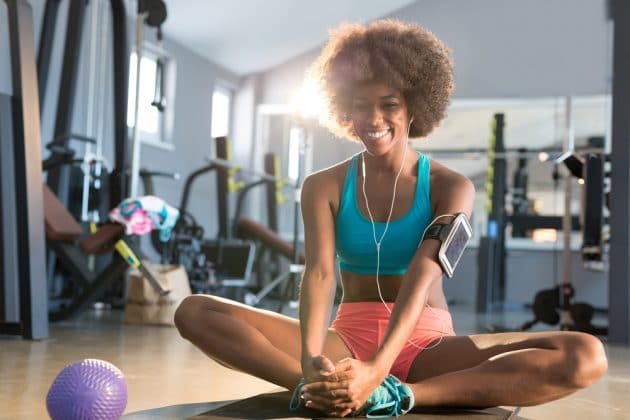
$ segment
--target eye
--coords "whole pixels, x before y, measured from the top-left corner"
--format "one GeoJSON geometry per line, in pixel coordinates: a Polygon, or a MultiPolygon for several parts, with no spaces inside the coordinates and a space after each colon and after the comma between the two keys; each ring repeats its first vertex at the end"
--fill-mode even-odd
{"type": "Polygon", "coordinates": [[[383,104],[383,108],[386,109],[390,110],[397,109],[399,106],[399,104],[395,102],[388,102],[383,104]]]}
{"type": "Polygon", "coordinates": [[[362,112],[368,110],[369,106],[365,103],[356,103],[352,105],[355,111],[357,111],[362,112]]]}

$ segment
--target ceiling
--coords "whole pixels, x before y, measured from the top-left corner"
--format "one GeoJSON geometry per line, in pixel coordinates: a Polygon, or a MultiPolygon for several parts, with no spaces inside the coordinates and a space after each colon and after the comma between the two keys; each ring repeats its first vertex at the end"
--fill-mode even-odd
{"type": "Polygon", "coordinates": [[[414,2],[414,0],[327,0],[311,1],[280,0],[167,0],[168,16],[163,28],[166,36],[185,46],[201,56],[238,75],[243,75],[264,71],[325,43],[328,30],[343,21],[364,22],[385,16],[398,9],[414,2]]]}

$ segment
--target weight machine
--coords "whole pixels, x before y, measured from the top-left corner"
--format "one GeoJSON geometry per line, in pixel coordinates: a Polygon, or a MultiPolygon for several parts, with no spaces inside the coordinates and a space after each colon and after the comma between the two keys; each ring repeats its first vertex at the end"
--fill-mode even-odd
{"type": "MultiPolygon", "coordinates": [[[[536,228],[548,228],[563,231],[563,278],[554,288],[538,292],[533,302],[534,319],[523,324],[520,329],[529,329],[539,321],[554,325],[559,322],[562,330],[577,330],[604,336],[607,332],[607,328],[591,325],[594,309],[588,304],[574,301],[575,291],[571,282],[571,258],[570,237],[572,231],[582,231],[584,238],[582,249],[583,261],[587,267],[605,258],[607,243],[602,237],[603,171],[604,159],[600,145],[590,145],[578,151],[574,145],[570,97],[567,101],[564,153],[558,153],[552,158],[554,166],[554,179],[559,180],[559,165],[566,166],[565,187],[565,212],[563,216],[534,216],[515,211],[509,215],[505,209],[505,196],[507,192],[505,158],[506,151],[503,145],[504,115],[495,114],[489,157],[492,163],[487,182],[489,217],[487,235],[481,238],[478,256],[479,267],[477,311],[483,313],[495,310],[505,296],[505,227],[510,222],[517,233],[536,228]],[[574,177],[585,180],[584,214],[582,218],[572,215],[570,209],[574,177]]],[[[508,328],[494,326],[493,331],[511,330],[508,328]]]]}

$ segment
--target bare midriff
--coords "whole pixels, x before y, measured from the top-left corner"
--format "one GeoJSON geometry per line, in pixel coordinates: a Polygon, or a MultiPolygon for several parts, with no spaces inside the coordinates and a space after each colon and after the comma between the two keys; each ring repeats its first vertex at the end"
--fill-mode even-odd
{"type": "MultiPolygon", "coordinates": [[[[368,302],[381,301],[376,283],[376,276],[372,275],[360,274],[342,271],[343,297],[342,302],[368,302]]],[[[383,298],[386,302],[394,302],[404,276],[400,275],[379,275],[379,282],[381,294],[383,298]]],[[[442,279],[432,284],[427,301],[428,305],[434,308],[438,308],[448,310],[448,306],[442,288],[442,279]]]]}

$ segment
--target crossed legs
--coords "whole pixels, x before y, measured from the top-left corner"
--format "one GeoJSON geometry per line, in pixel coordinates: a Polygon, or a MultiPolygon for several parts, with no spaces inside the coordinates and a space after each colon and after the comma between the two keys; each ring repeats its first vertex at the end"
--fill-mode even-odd
{"type": "MultiPolygon", "coordinates": [[[[414,394],[417,406],[454,406],[485,407],[501,405],[535,405],[560,398],[597,381],[607,370],[606,356],[601,342],[593,336],[572,332],[543,332],[539,333],[507,333],[452,337],[445,337],[437,347],[421,352],[412,365],[407,380],[414,394]]],[[[298,320],[272,312],[253,308],[230,300],[206,295],[193,295],[184,300],[175,314],[175,323],[182,337],[190,341],[211,358],[228,367],[248,373],[288,389],[295,387],[301,377],[300,356],[300,331],[298,320]]],[[[333,330],[329,330],[323,353],[334,362],[353,355],[333,330]]]]}
{"type": "Polygon", "coordinates": [[[524,406],[540,404],[558,399],[596,382],[607,371],[607,361],[602,343],[594,336],[576,332],[517,333],[486,334],[454,337],[445,337],[437,347],[421,352],[412,365],[408,377],[408,382],[413,392],[418,406],[463,406],[488,407],[501,405],[524,406]]]}
{"type": "MultiPolygon", "coordinates": [[[[300,329],[298,320],[273,312],[251,307],[223,298],[207,295],[193,295],[184,299],[175,313],[175,323],[182,337],[190,341],[211,358],[223,365],[255,376],[289,389],[293,389],[302,377],[300,361],[301,355],[300,329]]],[[[325,344],[324,353],[334,361],[353,356],[333,330],[329,330],[325,344]]]]}

